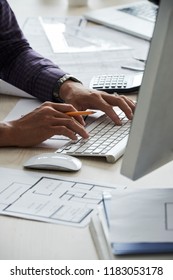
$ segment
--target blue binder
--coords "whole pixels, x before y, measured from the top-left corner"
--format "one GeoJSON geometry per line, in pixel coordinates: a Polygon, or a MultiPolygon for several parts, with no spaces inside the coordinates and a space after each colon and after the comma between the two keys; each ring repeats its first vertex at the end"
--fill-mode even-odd
{"type": "Polygon", "coordinates": [[[137,254],[152,254],[165,253],[169,253],[173,252],[173,243],[167,242],[165,243],[115,243],[111,244],[112,248],[112,253],[116,255],[137,254]]]}

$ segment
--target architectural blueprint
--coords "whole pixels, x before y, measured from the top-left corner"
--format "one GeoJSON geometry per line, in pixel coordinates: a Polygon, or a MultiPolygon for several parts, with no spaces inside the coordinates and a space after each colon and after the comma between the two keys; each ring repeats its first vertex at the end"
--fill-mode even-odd
{"type": "Polygon", "coordinates": [[[106,186],[95,183],[77,180],[70,177],[61,177],[53,175],[46,175],[49,173],[40,173],[29,171],[19,170],[0,168],[0,176],[1,180],[0,189],[0,214],[47,222],[77,226],[79,227],[87,225],[93,212],[97,210],[98,205],[102,204],[102,196],[103,192],[111,192],[117,188],[113,186],[106,186]]]}

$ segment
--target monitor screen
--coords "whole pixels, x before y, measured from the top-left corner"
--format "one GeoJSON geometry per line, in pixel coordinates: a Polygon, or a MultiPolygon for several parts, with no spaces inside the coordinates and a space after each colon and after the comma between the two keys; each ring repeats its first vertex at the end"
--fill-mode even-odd
{"type": "Polygon", "coordinates": [[[173,159],[173,0],[161,0],[152,40],[151,42],[143,79],[139,94],[136,108],[127,145],[123,159],[121,170],[121,173],[129,178],[135,180],[152,171],[173,159]]]}

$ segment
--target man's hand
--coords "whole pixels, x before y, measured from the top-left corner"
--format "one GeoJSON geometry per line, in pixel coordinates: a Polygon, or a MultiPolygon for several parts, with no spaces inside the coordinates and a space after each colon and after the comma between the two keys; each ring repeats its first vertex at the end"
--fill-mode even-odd
{"type": "Polygon", "coordinates": [[[70,111],[76,111],[72,105],[66,104],[59,104],[48,102],[46,102],[30,113],[23,116],[20,119],[1,124],[0,127],[0,133],[1,137],[0,142],[0,146],[15,146],[26,147],[36,145],[51,137],[55,135],[63,135],[75,140],[77,139],[76,133],[77,134],[84,138],[88,138],[88,135],[84,128],[84,122],[81,116],[71,117],[65,114],[70,111]]]}
{"type": "Polygon", "coordinates": [[[0,146],[12,146],[27,147],[36,145],[55,135],[63,135],[68,137],[73,140],[77,139],[76,133],[77,134],[84,138],[88,138],[89,136],[84,127],[85,124],[81,116],[70,117],[66,113],[70,111],[93,109],[103,110],[117,125],[121,125],[121,122],[118,116],[114,110],[114,106],[118,106],[123,111],[129,119],[132,119],[135,108],[135,102],[125,96],[111,95],[104,92],[86,89],[82,84],[71,81],[67,81],[62,85],[60,93],[61,97],[65,102],[67,104],[59,104],[50,102],[46,102],[30,113],[23,116],[19,119],[0,124],[0,146]]]}
{"type": "Polygon", "coordinates": [[[113,108],[113,107],[117,106],[126,114],[127,118],[131,120],[133,118],[133,114],[135,109],[135,102],[127,97],[123,95],[109,94],[105,92],[93,90],[86,89],[82,84],[71,81],[66,81],[62,86],[60,90],[60,95],[63,100],[67,103],[72,104],[77,110],[96,109],[100,110],[106,113],[117,125],[121,125],[121,122],[119,118],[113,108]]]}

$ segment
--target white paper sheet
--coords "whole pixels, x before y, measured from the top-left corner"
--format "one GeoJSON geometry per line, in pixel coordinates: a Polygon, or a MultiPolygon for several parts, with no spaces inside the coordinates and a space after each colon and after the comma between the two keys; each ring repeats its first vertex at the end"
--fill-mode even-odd
{"type": "Polygon", "coordinates": [[[9,95],[22,97],[35,99],[35,97],[33,97],[33,96],[18,88],[0,79],[0,94],[9,95]]]}
{"type": "Polygon", "coordinates": [[[62,177],[46,173],[40,173],[29,171],[0,168],[0,176],[1,180],[0,189],[0,214],[47,222],[51,223],[75,226],[80,227],[87,225],[90,221],[91,215],[97,211],[97,207],[102,203],[102,192],[107,191],[112,192],[116,187],[110,185],[108,186],[102,185],[95,182],[85,181],[70,178],[62,177]]]}
{"type": "Polygon", "coordinates": [[[23,28],[24,33],[32,46],[35,50],[55,63],[65,71],[72,74],[80,80],[82,81],[85,86],[89,86],[91,78],[95,75],[102,74],[108,74],[115,73],[120,66],[122,60],[129,59],[129,51],[133,48],[125,44],[120,40],[118,34],[116,34],[114,30],[101,26],[93,27],[93,25],[86,24],[84,20],[81,21],[81,17],[72,17],[28,18],[23,28]],[[65,25],[66,29],[64,34],[62,31],[59,38],[59,27],[63,27],[65,25]],[[46,33],[50,33],[47,37],[46,33]]]}
{"type": "Polygon", "coordinates": [[[164,189],[151,189],[129,190],[129,189],[122,191],[117,190],[115,194],[112,198],[110,206],[110,239],[112,243],[119,243],[123,242],[127,243],[144,242],[173,242],[173,189],[164,187],[164,189]]]}
{"type": "Polygon", "coordinates": [[[45,18],[39,17],[40,23],[48,39],[54,53],[77,53],[94,52],[114,50],[120,50],[129,49],[129,47],[125,45],[118,43],[114,43],[109,40],[104,40],[104,32],[102,34],[102,39],[100,40],[96,35],[99,30],[100,29],[92,27],[92,32],[88,32],[87,27],[87,22],[84,18],[80,17],[75,17],[67,18],[53,18],[45,18]]]}

